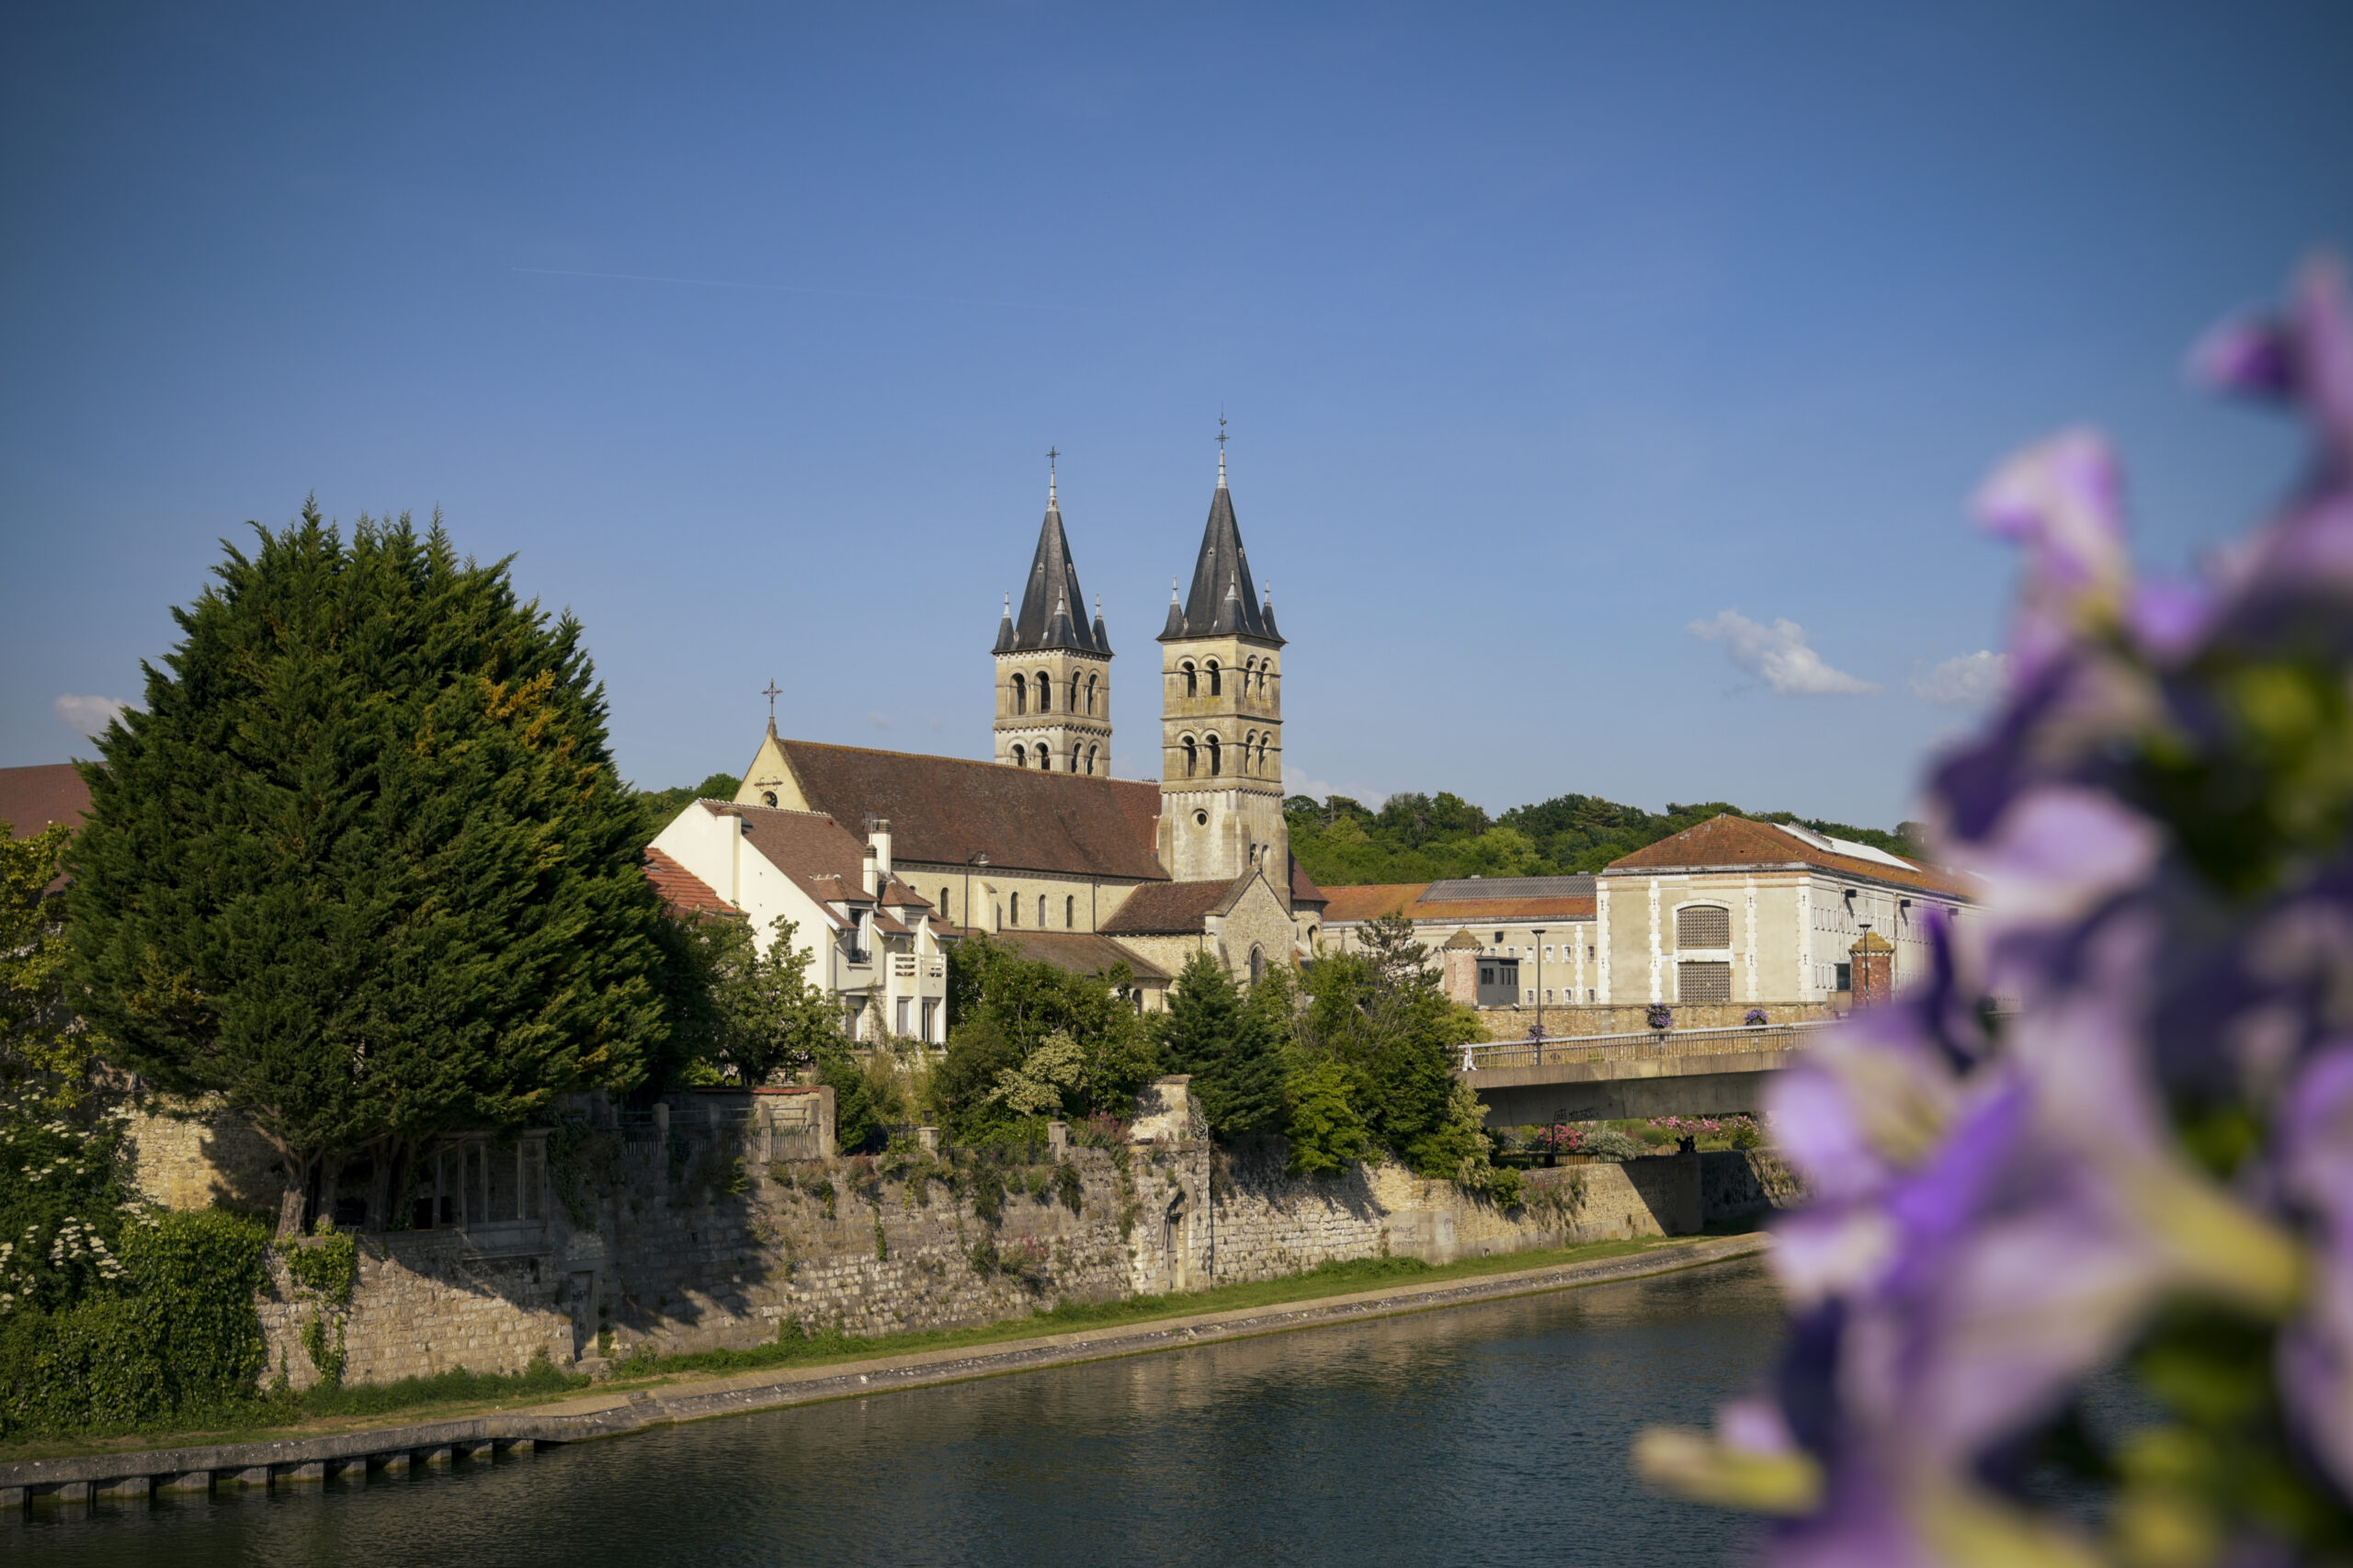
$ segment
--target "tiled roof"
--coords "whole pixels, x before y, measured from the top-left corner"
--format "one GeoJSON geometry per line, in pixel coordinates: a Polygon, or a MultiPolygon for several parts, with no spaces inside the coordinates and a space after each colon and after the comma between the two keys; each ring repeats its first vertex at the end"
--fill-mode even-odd
{"type": "Polygon", "coordinates": [[[0,822],[8,823],[12,838],[28,838],[57,822],[79,825],[92,804],[90,793],[77,768],[70,763],[0,768],[0,822]]]}
{"type": "Polygon", "coordinates": [[[880,817],[892,823],[895,860],[960,867],[983,852],[996,869],[1165,881],[1155,845],[1161,791],[1155,784],[1010,767],[1005,765],[787,740],[779,743],[808,804],[848,827],[880,817]]]}
{"type": "Polygon", "coordinates": [[[1415,922],[1459,921],[1475,925],[1491,922],[1509,925],[1546,919],[1572,922],[1594,919],[1597,902],[1592,894],[1578,897],[1569,896],[1502,900],[1452,901],[1422,900],[1410,906],[1406,912],[1415,922]]]}
{"type": "Polygon", "coordinates": [[[1326,904],[1324,914],[1327,923],[1353,923],[1404,912],[1423,892],[1429,884],[1415,883],[1411,884],[1365,884],[1336,887],[1325,891],[1326,904]]]}
{"type": "Polygon", "coordinates": [[[649,847],[644,853],[646,874],[668,906],[676,913],[732,913],[733,906],[666,853],[649,847]]]}
{"type": "Polygon", "coordinates": [[[1613,861],[1605,874],[1631,873],[1652,870],[1805,865],[1886,883],[1917,887],[1969,900],[1982,896],[1975,881],[1936,865],[1905,859],[1897,864],[1849,856],[1824,849],[1775,824],[1725,814],[1713,817],[1613,861]]]}
{"type": "Polygon", "coordinates": [[[1254,871],[1230,881],[1166,882],[1136,887],[1115,914],[1099,926],[1103,933],[1117,935],[1200,934],[1205,918],[1229,909],[1257,874],[1254,871]]]}
{"type": "Polygon", "coordinates": [[[1005,930],[995,938],[1015,949],[1024,959],[1047,962],[1070,973],[1089,976],[1107,971],[1116,964],[1125,963],[1139,981],[1165,984],[1170,978],[1167,972],[1119,943],[1101,934],[1005,930]]]}
{"type": "MultiPolygon", "coordinates": [[[[734,805],[714,801],[698,802],[708,812],[739,814],[747,826],[746,842],[775,868],[793,881],[820,903],[872,902],[892,907],[929,908],[927,901],[894,876],[877,899],[870,899],[863,885],[864,844],[827,815],[775,808],[734,805]]],[[[878,914],[878,923],[892,917],[878,914]]]]}
{"type": "Polygon", "coordinates": [[[1504,900],[1591,897],[1595,894],[1595,879],[1590,873],[1558,876],[1452,879],[1431,883],[1420,896],[1423,902],[1504,900]]]}
{"type": "Polygon", "coordinates": [[[1327,896],[1293,856],[1290,861],[1290,874],[1292,906],[1322,904],[1327,903],[1327,896]]]}

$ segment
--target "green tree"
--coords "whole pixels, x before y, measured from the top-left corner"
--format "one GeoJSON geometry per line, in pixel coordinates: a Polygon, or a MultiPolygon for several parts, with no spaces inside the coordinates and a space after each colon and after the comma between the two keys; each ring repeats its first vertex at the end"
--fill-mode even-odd
{"type": "Polygon", "coordinates": [[[0,1088],[17,1089],[32,1081],[68,1102],[78,1097],[87,1062],[90,1039],[63,1003],[62,985],[66,950],[63,899],[52,889],[59,880],[72,830],[61,824],[21,840],[12,836],[12,824],[0,820],[0,1088]]]}
{"type": "Polygon", "coordinates": [[[671,963],[665,984],[674,1032],[665,1063],[668,1081],[688,1081],[691,1065],[708,1066],[710,1078],[753,1088],[816,1062],[822,1051],[842,1040],[838,1009],[807,976],[814,955],[795,946],[796,922],[776,916],[765,949],[741,915],[699,913],[665,918],[662,942],[671,963]]]}
{"type": "Polygon", "coordinates": [[[196,603],[173,612],[184,637],[162,667],[146,669],[145,706],[111,724],[85,773],[94,804],[71,858],[69,995],[120,1062],[175,1091],[220,1093],[278,1147],[289,1176],[280,1231],[301,1226],[306,1188],[347,1153],[374,1155],[381,1191],[423,1141],[450,1130],[515,1128],[566,1090],[633,1085],[666,1029],[656,989],[658,900],[638,860],[640,813],[615,773],[607,744],[605,707],[575,621],[517,600],[506,566],[459,559],[444,529],[361,518],[348,542],[310,506],[282,532],[259,528],[253,555],[231,546],[196,603]]]}
{"type": "MultiPolygon", "coordinates": [[[[1321,1081],[1327,1089],[1344,1084],[1346,1096],[1370,1137],[1418,1174],[1484,1187],[1488,1148],[1476,1096],[1466,1090],[1452,1072],[1461,1046],[1484,1035],[1473,1012],[1445,998],[1409,920],[1392,915],[1361,927],[1363,951],[1324,959],[1312,967],[1306,984],[1308,998],[1297,1024],[1298,1054],[1310,1071],[1331,1062],[1346,1072],[1321,1081]]],[[[1295,1104],[1290,1129],[1294,1140],[1329,1137],[1306,1122],[1295,1104]]]]}
{"type": "Polygon", "coordinates": [[[1284,989],[1273,973],[1247,996],[1229,976],[1222,963],[1203,951],[1190,957],[1169,993],[1167,1010],[1155,1018],[1167,1071],[1191,1074],[1190,1091],[1216,1135],[1223,1140],[1283,1125],[1285,1064],[1280,1036],[1283,1013],[1270,1001],[1284,989]]]}
{"type": "Polygon", "coordinates": [[[968,1143],[1013,1134],[1022,1119],[1008,1107],[1006,1075],[1024,1078],[1024,1070],[1054,1035],[1066,1036],[1079,1053],[1074,1068],[1053,1065],[1051,1078],[1068,1081],[1060,1114],[1076,1119],[1102,1110],[1123,1118],[1131,1114],[1135,1092],[1160,1069],[1157,1048],[1133,1009],[1131,975],[1123,964],[1096,975],[1075,975],[1046,962],[1025,960],[1011,946],[982,936],[959,945],[950,957],[951,1028],[947,1056],[934,1078],[930,1092],[952,1135],[968,1143]]]}
{"type": "Polygon", "coordinates": [[[710,775],[698,784],[660,790],[631,791],[642,815],[641,844],[649,844],[687,805],[702,799],[732,801],[741,787],[740,778],[721,772],[710,775]]]}

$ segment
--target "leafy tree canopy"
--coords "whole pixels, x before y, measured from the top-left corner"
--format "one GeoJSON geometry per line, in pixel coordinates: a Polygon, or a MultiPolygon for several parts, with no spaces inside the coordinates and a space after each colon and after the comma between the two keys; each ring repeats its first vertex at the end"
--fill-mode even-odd
{"type": "Polygon", "coordinates": [[[1011,1136],[1040,1116],[1082,1119],[1098,1111],[1126,1119],[1137,1091],[1160,1070],[1158,1049],[1126,994],[1133,980],[1123,964],[1097,976],[1075,975],[1046,962],[1024,960],[1010,945],[980,935],[959,944],[949,956],[949,1046],[930,1091],[956,1141],[975,1144],[1011,1136]],[[1044,1111],[1049,1090],[1060,1099],[1059,1111],[1044,1111]]]}
{"type": "Polygon", "coordinates": [[[1300,794],[1285,801],[1293,853],[1313,877],[1328,887],[1377,882],[1416,882],[1461,877],[1566,874],[1598,870],[1610,861],[1722,812],[1801,825],[1905,856],[1918,855],[1917,824],[1904,824],[1893,833],[1779,812],[1751,812],[1722,801],[1668,805],[1661,814],[1574,793],[1512,809],[1495,819],[1451,793],[1392,795],[1377,811],[1341,795],[1320,801],[1300,794]]]}
{"type": "Polygon", "coordinates": [[[437,517],[429,530],[362,517],[347,541],[311,505],[282,532],[256,527],[254,554],[227,545],[213,585],[175,616],[184,639],[146,678],[144,706],[110,724],[86,776],[94,803],[71,853],[69,995],[120,1062],[176,1091],[219,1091],[279,1147],[291,1178],[282,1225],[301,1222],[301,1190],[327,1157],[365,1151],[398,1162],[421,1140],[451,1129],[513,1128],[578,1086],[629,1088],[667,1033],[656,985],[658,900],[639,862],[641,812],[615,774],[607,743],[605,705],[574,620],[517,600],[506,566],[460,559],[437,517]]]}

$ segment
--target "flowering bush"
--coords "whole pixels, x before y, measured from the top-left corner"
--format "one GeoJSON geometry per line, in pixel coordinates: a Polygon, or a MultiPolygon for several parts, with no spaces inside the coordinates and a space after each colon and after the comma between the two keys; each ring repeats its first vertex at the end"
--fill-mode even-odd
{"type": "Polygon", "coordinates": [[[2005,710],[1932,777],[1935,825],[1945,855],[1987,879],[1984,912],[1930,932],[1930,973],[1893,1003],[1859,1014],[1780,1082],[1772,1103],[1778,1141],[1816,1196],[1779,1224],[1775,1263],[1796,1321],[1775,1394],[1726,1407],[1714,1435],[1649,1433],[1639,1452],[1646,1472],[1695,1494],[1788,1515],[1772,1556],[1779,1564],[2293,1563],[2353,1557],[2353,328],[2338,273],[2315,265],[2284,318],[2232,326],[2207,341],[2196,363],[2225,388],[2301,408],[2318,439],[2310,478],[2274,521],[2219,556],[2198,585],[2131,580],[2112,463],[2096,437],[2066,434],[2001,468],[1980,496],[1984,521],[2026,551],[2005,710]],[[2082,1415],[2089,1379],[2120,1368],[2154,1412],[2151,1425],[2100,1441],[2082,1415]],[[2105,1494],[2097,1531],[2037,1504],[2055,1465],[2105,1494]],[[1997,1030],[1984,997],[2018,999],[1997,1030]]]}
{"type": "Polygon", "coordinates": [[[1747,1027],[1763,1027],[1768,1024],[1768,1016],[1763,1007],[1750,1007],[1744,1016],[1744,1024],[1747,1027]]]}
{"type": "Polygon", "coordinates": [[[1649,1028],[1655,1030],[1667,1030],[1673,1027],[1673,1013],[1671,1007],[1662,1004],[1651,1004],[1646,1010],[1646,1022],[1649,1028]]]}

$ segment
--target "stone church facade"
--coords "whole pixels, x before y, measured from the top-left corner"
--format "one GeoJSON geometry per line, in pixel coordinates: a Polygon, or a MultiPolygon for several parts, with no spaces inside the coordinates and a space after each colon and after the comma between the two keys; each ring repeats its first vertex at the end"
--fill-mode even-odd
{"type": "Polygon", "coordinates": [[[733,801],[695,801],[662,831],[648,856],[674,905],[739,910],[763,932],[782,914],[861,1038],[887,1034],[936,1042],[945,1030],[928,983],[940,948],[981,932],[1081,974],[1128,965],[1137,1006],[1153,1008],[1192,953],[1208,952],[1244,982],[1313,951],[1324,896],[1291,858],[1282,805],[1281,638],[1269,598],[1252,581],[1222,457],[1188,592],[1173,598],[1159,642],[1163,695],[1161,776],[1157,783],[1109,778],[1111,642],[1098,605],[1090,621],[1053,483],[1018,612],[1008,600],[995,637],[992,762],[793,741],[769,725],[733,801]]]}

